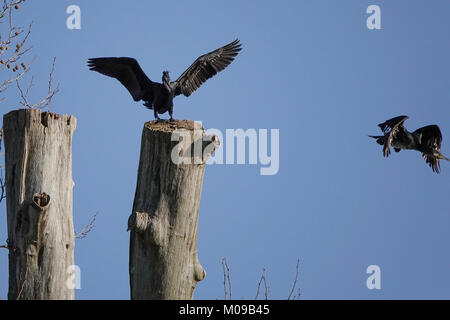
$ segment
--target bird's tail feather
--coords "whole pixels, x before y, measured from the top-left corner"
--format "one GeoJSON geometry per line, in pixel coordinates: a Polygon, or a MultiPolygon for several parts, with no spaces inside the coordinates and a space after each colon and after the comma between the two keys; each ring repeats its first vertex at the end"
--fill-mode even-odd
{"type": "Polygon", "coordinates": [[[367,135],[370,137],[376,139],[376,142],[381,145],[384,145],[385,143],[385,136],[375,136],[367,135]]]}
{"type": "Polygon", "coordinates": [[[450,159],[441,154],[439,154],[438,158],[444,160],[450,161],[450,159]]]}

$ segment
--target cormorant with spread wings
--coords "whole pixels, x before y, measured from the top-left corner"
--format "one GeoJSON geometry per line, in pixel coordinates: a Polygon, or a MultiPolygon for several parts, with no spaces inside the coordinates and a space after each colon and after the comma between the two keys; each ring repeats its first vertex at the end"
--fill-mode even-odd
{"type": "Polygon", "coordinates": [[[450,161],[450,159],[442,155],[440,152],[442,137],[441,131],[437,125],[429,125],[418,129],[413,132],[409,132],[404,126],[404,122],[409,116],[402,115],[388,120],[378,125],[382,131],[384,135],[380,136],[368,136],[375,139],[378,144],[383,145],[383,156],[388,157],[390,153],[390,147],[392,146],[396,152],[400,152],[400,150],[415,150],[421,152],[424,159],[434,172],[439,173],[440,169],[439,159],[450,161]]]}
{"type": "Polygon", "coordinates": [[[143,100],[146,107],[154,110],[154,115],[157,120],[161,119],[157,116],[168,111],[172,121],[173,113],[173,98],[181,94],[188,97],[196,90],[207,80],[226,68],[234,59],[241,49],[241,45],[238,39],[224,46],[197,58],[191,66],[181,74],[177,80],[170,82],[169,71],[164,71],[162,75],[162,83],[153,82],[148,78],[134,58],[120,57],[92,58],[88,60],[88,65],[90,69],[119,80],[127,89],[135,101],[143,100]]]}

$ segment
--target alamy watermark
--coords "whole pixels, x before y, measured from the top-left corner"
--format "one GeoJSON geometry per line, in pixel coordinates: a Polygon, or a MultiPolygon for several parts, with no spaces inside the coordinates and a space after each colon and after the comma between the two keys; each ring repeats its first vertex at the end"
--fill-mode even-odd
{"type": "Polygon", "coordinates": [[[366,25],[369,30],[377,30],[381,29],[381,10],[379,6],[377,5],[371,5],[367,7],[366,12],[366,13],[371,15],[366,19],[366,25]]]}
{"type": "Polygon", "coordinates": [[[67,273],[66,286],[69,290],[77,289],[77,290],[81,289],[81,270],[79,266],[77,265],[71,265],[67,267],[66,272],[67,273]]]}
{"type": "Polygon", "coordinates": [[[77,29],[77,30],[81,29],[81,10],[79,6],[77,5],[71,5],[67,7],[66,12],[69,15],[66,21],[66,27],[70,30],[77,29]]]}
{"type": "Polygon", "coordinates": [[[366,285],[369,290],[371,290],[375,289],[380,290],[381,288],[381,270],[379,266],[377,265],[371,265],[367,267],[366,272],[366,273],[371,275],[366,279],[366,285]]]}
{"type": "Polygon", "coordinates": [[[244,131],[243,129],[226,129],[224,134],[220,129],[209,129],[205,131],[202,127],[200,122],[195,122],[196,124],[192,135],[189,130],[183,129],[177,129],[172,133],[171,140],[178,142],[173,148],[171,154],[172,162],[176,164],[200,164],[205,163],[209,165],[216,164],[260,165],[260,175],[274,175],[278,173],[279,169],[279,129],[270,129],[270,144],[269,141],[269,129],[257,129],[251,128],[244,131]],[[222,143],[225,142],[225,149],[222,143]]]}

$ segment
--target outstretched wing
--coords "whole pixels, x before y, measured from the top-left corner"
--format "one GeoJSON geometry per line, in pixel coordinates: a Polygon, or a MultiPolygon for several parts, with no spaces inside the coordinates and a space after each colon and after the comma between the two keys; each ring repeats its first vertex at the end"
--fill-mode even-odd
{"type": "Polygon", "coordinates": [[[440,129],[437,125],[430,125],[417,129],[414,133],[421,135],[420,144],[424,150],[429,150],[429,152],[421,152],[424,159],[434,172],[439,173],[440,171],[440,162],[437,156],[440,155],[440,151],[442,140],[442,135],[440,129]]]}
{"type": "Polygon", "coordinates": [[[388,133],[390,131],[397,125],[401,123],[402,125],[404,121],[409,118],[408,116],[404,115],[401,116],[398,116],[388,120],[383,123],[378,124],[378,125],[384,134],[388,133]]]}
{"type": "Polygon", "coordinates": [[[174,90],[174,95],[176,96],[182,94],[188,97],[203,84],[207,80],[226,68],[234,59],[241,49],[241,45],[238,39],[220,48],[199,57],[195,61],[177,80],[172,83],[174,90]]]}
{"type": "Polygon", "coordinates": [[[383,149],[383,154],[386,158],[390,155],[390,148],[392,141],[396,136],[399,132],[403,131],[405,130],[403,122],[407,119],[408,119],[408,116],[402,115],[404,116],[399,116],[388,120],[378,125],[385,135],[386,137],[383,149]]]}
{"type": "Polygon", "coordinates": [[[139,101],[143,98],[146,91],[151,93],[151,90],[152,82],[145,74],[135,59],[127,57],[109,57],[107,58],[90,58],[88,61],[88,66],[91,70],[96,71],[107,76],[115,78],[121,82],[121,84],[125,86],[135,101],[139,101]]]}

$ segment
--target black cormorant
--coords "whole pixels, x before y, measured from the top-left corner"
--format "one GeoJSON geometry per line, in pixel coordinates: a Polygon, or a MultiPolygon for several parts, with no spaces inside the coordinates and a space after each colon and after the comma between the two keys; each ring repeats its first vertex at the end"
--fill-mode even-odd
{"type": "Polygon", "coordinates": [[[383,146],[383,156],[388,157],[390,153],[390,147],[392,146],[396,152],[402,150],[416,150],[422,153],[424,159],[434,172],[439,173],[440,169],[439,159],[450,161],[450,159],[442,155],[440,152],[442,137],[441,131],[437,125],[429,125],[418,129],[413,132],[409,132],[404,126],[404,122],[409,116],[402,115],[388,120],[378,125],[382,131],[384,135],[380,136],[368,136],[374,138],[375,138],[377,143],[383,146]]]}
{"type": "Polygon", "coordinates": [[[154,110],[154,115],[156,119],[160,119],[158,115],[168,111],[170,116],[170,120],[172,120],[173,110],[173,98],[181,94],[188,97],[206,81],[227,67],[234,59],[241,49],[241,45],[238,39],[226,45],[211,52],[198,57],[192,65],[186,70],[182,74],[176,81],[170,81],[169,72],[165,70],[162,75],[162,83],[153,82],[148,78],[134,58],[120,57],[92,58],[88,60],[88,65],[90,69],[119,80],[127,89],[135,101],[143,100],[146,107],[154,110]]]}

